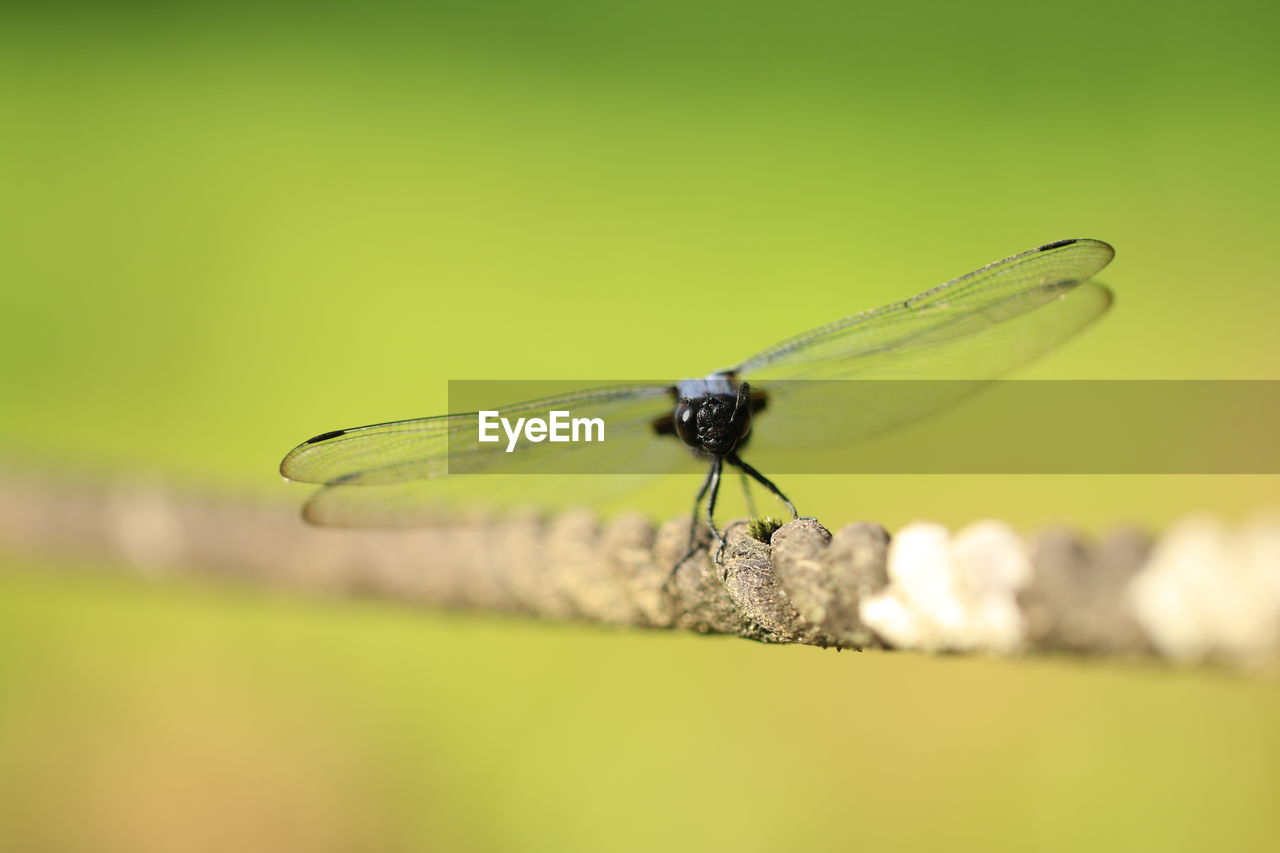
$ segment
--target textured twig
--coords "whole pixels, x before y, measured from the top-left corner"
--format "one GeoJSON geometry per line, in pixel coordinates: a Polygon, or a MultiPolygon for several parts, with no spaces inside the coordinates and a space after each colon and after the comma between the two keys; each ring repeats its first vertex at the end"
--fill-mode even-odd
{"type": "Polygon", "coordinates": [[[1042,650],[1097,654],[1157,654],[1181,660],[1219,659],[1249,663],[1273,658],[1280,647],[1280,523],[1272,518],[1235,531],[1205,518],[1178,525],[1155,543],[1139,531],[1124,528],[1096,542],[1062,528],[1026,540],[999,522],[981,522],[952,534],[938,525],[913,523],[891,538],[880,525],[853,522],[833,535],[817,522],[802,519],[779,528],[768,543],[753,539],[744,523],[730,523],[724,566],[717,566],[701,551],[670,573],[685,549],[688,518],[675,518],[656,529],[640,516],[624,515],[602,525],[589,513],[468,520],[414,531],[338,531],[309,528],[291,507],[181,492],[161,485],[56,481],[45,475],[0,473],[0,547],[21,552],[91,556],[152,576],[196,572],[321,592],[373,595],[410,602],[617,625],[729,634],[760,641],[854,648],[873,646],[996,653],[1042,650]]]}

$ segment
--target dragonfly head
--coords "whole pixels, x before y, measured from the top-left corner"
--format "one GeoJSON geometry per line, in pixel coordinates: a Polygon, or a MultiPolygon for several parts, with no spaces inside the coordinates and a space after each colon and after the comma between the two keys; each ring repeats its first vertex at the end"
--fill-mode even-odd
{"type": "Polygon", "coordinates": [[[687,446],[710,456],[724,456],[734,451],[749,434],[751,427],[751,406],[749,400],[749,387],[745,383],[739,387],[737,395],[722,393],[680,398],[674,416],[675,432],[687,446]]]}

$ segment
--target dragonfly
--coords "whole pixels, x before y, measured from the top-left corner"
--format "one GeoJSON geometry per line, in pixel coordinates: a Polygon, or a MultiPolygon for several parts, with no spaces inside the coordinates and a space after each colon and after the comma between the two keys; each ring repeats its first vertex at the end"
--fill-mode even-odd
{"type": "MultiPolygon", "coordinates": [[[[714,515],[725,468],[737,469],[750,504],[749,482],[755,482],[784,504],[793,519],[800,517],[793,501],[767,476],[743,457],[769,450],[856,441],[954,404],[971,386],[989,382],[1051,350],[1101,317],[1113,303],[1110,289],[1090,280],[1114,258],[1114,248],[1098,239],[1064,239],[1005,258],[902,301],[854,314],[786,339],[725,369],[675,382],[622,384],[574,391],[496,408],[511,418],[562,409],[609,424],[606,443],[523,444],[512,454],[504,442],[469,447],[464,461],[449,450],[475,434],[477,411],[331,430],[309,439],[286,454],[279,468],[285,479],[322,486],[306,503],[303,518],[316,525],[348,527],[404,527],[436,522],[460,504],[497,491],[498,479],[513,489],[517,501],[541,502],[565,487],[549,485],[555,474],[598,470],[603,457],[627,460],[632,467],[658,474],[682,469],[688,460],[707,466],[694,501],[687,557],[695,551],[701,506],[720,563],[726,541],[714,515]],[[833,404],[831,381],[873,379],[948,379],[962,382],[921,383],[924,394],[893,395],[870,406],[833,404]],[[543,475],[496,478],[475,475],[487,472],[543,475]]],[[[576,498],[588,493],[579,484],[569,490],[576,498]]]]}

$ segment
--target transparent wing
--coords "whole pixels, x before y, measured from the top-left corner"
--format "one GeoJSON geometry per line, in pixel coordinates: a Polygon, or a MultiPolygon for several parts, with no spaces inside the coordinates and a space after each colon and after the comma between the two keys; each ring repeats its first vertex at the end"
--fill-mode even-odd
{"type": "Polygon", "coordinates": [[[438,520],[474,505],[501,506],[530,502],[551,507],[568,499],[584,502],[629,482],[627,477],[573,476],[574,488],[567,492],[563,476],[624,470],[662,472],[681,469],[689,458],[676,441],[664,440],[653,431],[653,420],[671,412],[670,387],[659,385],[628,385],[584,390],[496,408],[504,417],[545,416],[550,410],[569,410],[575,417],[603,419],[607,425],[606,442],[519,443],[508,453],[506,439],[490,444],[477,443],[478,415],[473,412],[373,425],[321,434],[296,447],[281,462],[281,472],[287,479],[324,485],[308,503],[304,516],[314,523],[339,526],[411,526],[438,520]]]}
{"type": "Polygon", "coordinates": [[[502,513],[543,513],[576,508],[599,510],[602,505],[652,480],[656,475],[684,470],[696,460],[674,442],[660,441],[655,437],[651,441],[674,455],[648,475],[620,474],[541,474],[534,476],[502,474],[480,475],[450,475],[431,479],[372,486],[333,484],[318,489],[305,504],[302,516],[313,525],[349,528],[405,528],[450,525],[456,521],[502,513]]]}
{"type": "Polygon", "coordinates": [[[1102,316],[1113,302],[1109,289],[1087,281],[1114,256],[1111,247],[1097,240],[1061,241],[997,262],[905,301],[850,317],[783,342],[740,365],[737,373],[768,394],[768,405],[754,426],[750,449],[751,457],[773,465],[768,456],[808,447],[851,443],[940,410],[979,390],[982,386],[1060,345],[1102,316]]]}
{"type": "MultiPolygon", "coordinates": [[[[1084,284],[1113,257],[1110,246],[1095,240],[1069,240],[1050,244],[991,265],[908,300],[841,320],[788,340],[740,364],[733,372],[768,391],[768,406],[753,431],[749,452],[855,440],[946,406],[986,381],[1029,361],[1079,331],[1107,310],[1111,296],[1103,286],[1084,284]],[[795,381],[861,379],[960,379],[968,382],[918,383],[906,393],[863,396],[852,391],[865,383],[795,381]]],[[[591,502],[638,480],[628,476],[564,476],[578,472],[630,470],[661,473],[696,467],[677,441],[658,439],[651,428],[655,419],[669,413],[669,386],[649,384],[592,389],[498,409],[509,418],[564,408],[578,417],[602,417],[610,425],[608,443],[519,444],[516,454],[506,454],[504,443],[466,446],[478,427],[475,413],[397,422],[326,433],[295,448],[280,465],[286,478],[323,485],[307,504],[306,518],[320,524],[364,526],[411,526],[445,518],[468,506],[505,507],[525,503],[547,506],[591,502]],[[461,470],[487,476],[443,476],[461,470]]]]}
{"type": "Polygon", "coordinates": [[[1023,335],[990,335],[994,328],[1068,295],[1102,269],[1115,256],[1112,247],[1098,240],[1063,240],[999,261],[901,302],[853,315],[784,341],[741,363],[732,372],[753,382],[769,379],[918,378],[987,379],[997,377],[1048,349],[1023,335]],[[978,347],[970,344],[979,336],[986,338],[978,347]]]}

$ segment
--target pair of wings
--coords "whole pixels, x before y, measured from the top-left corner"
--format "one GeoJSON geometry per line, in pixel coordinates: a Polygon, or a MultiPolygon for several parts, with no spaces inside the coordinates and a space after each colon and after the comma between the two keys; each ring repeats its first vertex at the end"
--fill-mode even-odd
{"type": "MultiPolygon", "coordinates": [[[[776,449],[853,442],[946,407],[978,384],[992,380],[1046,352],[1089,325],[1111,306],[1110,290],[1088,281],[1114,257],[1114,250],[1101,240],[1062,240],[1001,260],[906,300],[856,314],[783,341],[725,371],[768,393],[768,407],[753,427],[748,453],[754,461],[776,449]],[[940,379],[964,381],[920,383],[920,393],[889,395],[874,405],[834,406],[829,379],[940,379]]],[[[554,504],[565,497],[581,500],[626,478],[572,477],[572,473],[606,470],[599,454],[610,454],[614,470],[641,470],[656,474],[693,469],[696,463],[676,439],[656,435],[654,421],[672,413],[675,383],[623,385],[589,389],[497,408],[508,419],[566,409],[576,417],[603,418],[609,429],[606,443],[521,443],[509,454],[503,441],[467,450],[466,471],[503,471],[488,476],[449,476],[451,442],[476,434],[476,413],[454,414],[345,429],[319,435],[293,449],[281,462],[281,473],[290,480],[323,485],[307,504],[303,515],[312,523],[337,526],[411,526],[438,520],[467,505],[554,504]]]]}

